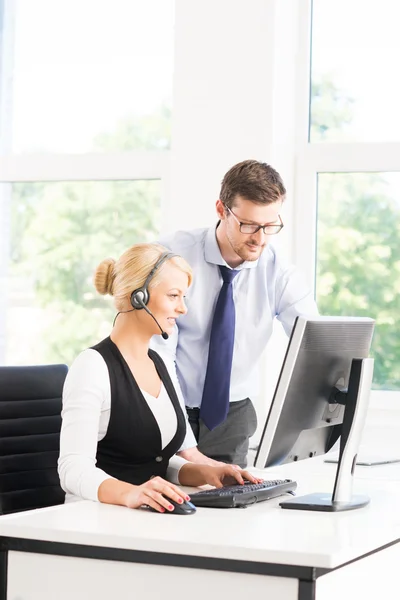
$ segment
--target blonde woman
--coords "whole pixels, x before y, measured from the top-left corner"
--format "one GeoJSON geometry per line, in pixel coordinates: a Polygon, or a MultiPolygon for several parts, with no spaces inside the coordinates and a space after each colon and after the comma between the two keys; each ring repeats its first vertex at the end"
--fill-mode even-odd
{"type": "Polygon", "coordinates": [[[197,486],[207,483],[218,487],[235,482],[243,483],[244,478],[254,482],[260,481],[246,472],[229,465],[194,464],[176,455],[179,451],[194,447],[196,442],[178,396],[179,386],[173,365],[166,365],[158,353],[148,348],[152,335],[161,334],[165,339],[173,332],[176,320],[187,311],[184,298],[192,279],[192,272],[186,261],[157,244],[137,244],[128,249],[117,261],[106,259],[97,268],[94,281],[97,292],[114,296],[117,313],[110,336],[79,355],[70,368],[64,387],[59,465],[59,474],[62,488],[66,491],[66,501],[79,498],[136,508],[146,505],[160,512],[174,510],[171,500],[181,504],[189,497],[174,484],[197,486]]]}

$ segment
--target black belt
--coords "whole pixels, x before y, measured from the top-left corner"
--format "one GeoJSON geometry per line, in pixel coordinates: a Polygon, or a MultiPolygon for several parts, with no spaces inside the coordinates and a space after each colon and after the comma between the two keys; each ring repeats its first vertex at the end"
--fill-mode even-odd
{"type": "Polygon", "coordinates": [[[200,408],[197,408],[185,407],[188,415],[198,419],[199,417],[200,412],[200,408]]]}

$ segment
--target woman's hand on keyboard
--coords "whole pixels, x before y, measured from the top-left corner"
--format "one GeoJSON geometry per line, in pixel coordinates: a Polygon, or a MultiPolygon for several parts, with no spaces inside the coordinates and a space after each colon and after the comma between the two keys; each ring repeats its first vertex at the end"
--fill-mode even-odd
{"type": "Polygon", "coordinates": [[[218,488],[228,485],[237,484],[244,484],[245,480],[255,483],[259,483],[263,481],[262,479],[255,477],[248,472],[235,466],[226,464],[219,466],[202,465],[191,463],[187,463],[181,467],[179,474],[179,480],[181,485],[198,486],[208,484],[218,488]]]}

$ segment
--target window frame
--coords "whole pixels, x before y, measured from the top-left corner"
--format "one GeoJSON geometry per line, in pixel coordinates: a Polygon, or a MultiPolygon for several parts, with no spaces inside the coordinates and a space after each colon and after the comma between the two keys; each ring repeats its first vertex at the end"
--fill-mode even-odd
{"type": "Polygon", "coordinates": [[[30,154],[17,155],[13,154],[0,154],[0,183],[66,181],[117,181],[152,180],[156,179],[161,181],[161,220],[162,226],[167,226],[169,215],[168,204],[170,196],[170,151],[137,151],[133,152],[93,154],[30,154]]]}

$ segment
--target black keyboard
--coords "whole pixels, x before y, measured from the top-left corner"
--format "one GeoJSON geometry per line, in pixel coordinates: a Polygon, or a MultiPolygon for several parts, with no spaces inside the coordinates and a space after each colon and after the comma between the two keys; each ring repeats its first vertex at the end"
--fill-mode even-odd
{"type": "Polygon", "coordinates": [[[278,480],[264,481],[258,484],[249,483],[226,486],[222,488],[206,490],[190,494],[191,502],[198,507],[233,508],[245,507],[254,503],[267,500],[288,493],[293,494],[298,484],[292,480],[286,479],[284,480],[278,480]]]}

